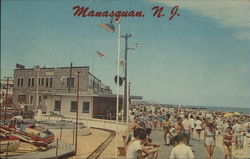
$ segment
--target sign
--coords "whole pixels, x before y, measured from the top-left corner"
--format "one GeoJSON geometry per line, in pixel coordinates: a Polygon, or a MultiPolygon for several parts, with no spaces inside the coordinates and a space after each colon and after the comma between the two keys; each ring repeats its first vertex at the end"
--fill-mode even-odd
{"type": "Polygon", "coordinates": [[[48,76],[53,76],[54,74],[54,72],[46,72],[45,75],[48,76]]]}

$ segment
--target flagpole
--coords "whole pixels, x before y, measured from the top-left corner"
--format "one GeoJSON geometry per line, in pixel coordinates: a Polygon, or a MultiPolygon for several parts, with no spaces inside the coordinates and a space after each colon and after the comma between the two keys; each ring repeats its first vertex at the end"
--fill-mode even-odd
{"type": "Polygon", "coordinates": [[[117,150],[118,144],[118,117],[119,109],[118,111],[119,107],[119,86],[120,80],[119,82],[120,66],[120,62],[119,64],[120,60],[120,40],[121,36],[120,38],[121,27],[120,20],[118,23],[118,33],[117,37],[118,35],[117,39],[118,37],[117,50],[117,63],[118,61],[117,66],[117,77],[116,92],[116,135],[115,150],[115,158],[118,158],[117,150]]]}

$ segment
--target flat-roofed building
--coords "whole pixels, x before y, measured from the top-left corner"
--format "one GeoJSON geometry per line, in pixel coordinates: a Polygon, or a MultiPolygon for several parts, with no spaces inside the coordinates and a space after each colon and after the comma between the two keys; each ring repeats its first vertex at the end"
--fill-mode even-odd
{"type": "MultiPolygon", "coordinates": [[[[116,95],[112,94],[112,91],[109,86],[107,86],[101,82],[101,80],[96,77],[89,72],[89,66],[82,66],[80,67],[69,67],[41,68],[37,67],[33,68],[18,68],[14,70],[14,79],[13,98],[13,102],[17,105],[22,105],[27,110],[36,110],[36,107],[41,108],[43,112],[49,113],[53,112],[67,116],[74,116],[76,111],[77,103],[76,92],[77,94],[77,72],[79,72],[79,106],[78,104],[79,117],[84,117],[107,118],[107,114],[111,114],[111,116],[115,116],[116,111],[116,95]]],[[[130,96],[133,98],[140,99],[143,97],[135,96],[130,96]]],[[[122,98],[120,101],[120,108],[122,104],[122,98]]]]}

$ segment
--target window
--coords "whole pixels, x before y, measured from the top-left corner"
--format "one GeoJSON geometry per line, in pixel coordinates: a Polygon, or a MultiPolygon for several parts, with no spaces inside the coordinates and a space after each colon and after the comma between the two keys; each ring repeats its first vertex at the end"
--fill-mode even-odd
{"type": "Polygon", "coordinates": [[[39,85],[42,86],[44,85],[44,78],[39,78],[39,85]]]}
{"type": "Polygon", "coordinates": [[[20,86],[21,84],[21,79],[19,78],[18,77],[17,86],[20,86]]]}
{"type": "Polygon", "coordinates": [[[31,86],[31,78],[29,78],[28,81],[28,86],[31,86]]]}
{"type": "Polygon", "coordinates": [[[31,86],[34,87],[34,78],[31,78],[31,86]]]}
{"type": "Polygon", "coordinates": [[[41,78],[41,85],[44,85],[44,78],[41,78]]]}
{"type": "Polygon", "coordinates": [[[67,78],[67,87],[70,87],[68,86],[73,87],[74,87],[74,78],[71,78],[71,81],[70,78],[67,78]]]}
{"type": "Polygon", "coordinates": [[[42,101],[42,96],[39,96],[39,99],[38,102],[40,106],[42,101]]]}
{"type": "Polygon", "coordinates": [[[61,111],[61,101],[59,100],[55,100],[55,101],[54,105],[55,103],[54,107],[54,111],[61,111]]]}
{"type": "Polygon", "coordinates": [[[28,86],[30,87],[34,87],[34,78],[29,78],[28,81],[28,86]]]}
{"type": "Polygon", "coordinates": [[[46,78],[45,84],[47,88],[48,86],[49,88],[49,78],[46,78]]]}
{"type": "Polygon", "coordinates": [[[71,101],[71,107],[70,112],[76,112],[77,108],[77,101],[71,101]]]}
{"type": "Polygon", "coordinates": [[[52,87],[53,82],[53,78],[50,78],[49,87],[52,87]]]}
{"type": "Polygon", "coordinates": [[[44,78],[39,78],[39,84],[40,86],[44,85],[44,78]]]}
{"type": "Polygon", "coordinates": [[[91,103],[87,102],[83,102],[82,114],[83,113],[89,113],[89,104],[91,103]]]}
{"type": "Polygon", "coordinates": [[[29,104],[32,104],[33,102],[33,95],[30,95],[29,102],[29,104]]]}
{"type": "Polygon", "coordinates": [[[23,78],[21,78],[21,86],[23,86],[23,78]]]}
{"type": "Polygon", "coordinates": [[[18,95],[18,102],[21,103],[26,103],[26,96],[24,95],[18,95]]]}
{"type": "Polygon", "coordinates": [[[46,78],[45,85],[47,87],[52,87],[53,82],[53,78],[46,78]]]}

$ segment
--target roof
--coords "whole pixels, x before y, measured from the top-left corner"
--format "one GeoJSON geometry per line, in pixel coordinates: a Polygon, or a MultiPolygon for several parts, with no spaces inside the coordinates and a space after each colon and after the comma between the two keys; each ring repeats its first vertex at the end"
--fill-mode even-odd
{"type": "MultiPolygon", "coordinates": [[[[98,97],[111,98],[115,98],[116,96],[116,94],[93,94],[87,93],[85,94],[79,94],[79,97],[98,97]]],[[[66,93],[68,94],[58,93],[59,94],[53,93],[41,93],[48,96],[72,96],[76,97],[76,96],[75,92],[73,95],[72,93],[70,94],[66,93]]],[[[136,96],[132,95],[131,94],[130,99],[133,99],[142,100],[143,97],[141,96],[136,96]]],[[[123,98],[123,95],[119,95],[119,98],[123,98]]]]}
{"type": "MultiPolygon", "coordinates": [[[[40,69],[70,69],[71,67],[47,67],[49,68],[45,67],[40,67],[40,69]]],[[[72,69],[77,68],[89,68],[89,66],[73,66],[72,65],[72,69]]],[[[23,69],[17,68],[14,70],[33,70],[36,68],[25,68],[23,69]]]]}

